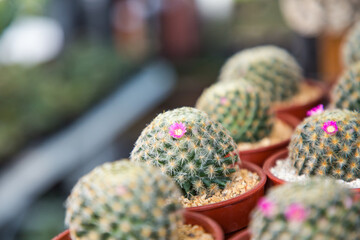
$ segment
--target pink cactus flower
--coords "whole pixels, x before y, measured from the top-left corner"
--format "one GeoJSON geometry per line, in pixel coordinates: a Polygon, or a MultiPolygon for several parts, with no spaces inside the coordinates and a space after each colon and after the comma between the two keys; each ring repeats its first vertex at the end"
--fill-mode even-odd
{"type": "Polygon", "coordinates": [[[311,116],[315,114],[322,113],[324,111],[324,107],[323,104],[321,104],[317,106],[308,111],[307,112],[307,116],[311,116]]]}
{"type": "Polygon", "coordinates": [[[334,121],[328,121],[323,124],[322,128],[326,133],[331,135],[336,133],[338,131],[338,127],[336,122],[334,121]]]}
{"type": "Polygon", "coordinates": [[[221,105],[226,105],[228,103],[228,99],[225,97],[221,97],[220,101],[221,105]]]}
{"type": "Polygon", "coordinates": [[[349,197],[345,199],[344,204],[347,209],[350,209],[351,208],[353,204],[353,200],[349,197]]]}
{"type": "Polygon", "coordinates": [[[118,186],[116,189],[116,193],[120,196],[121,196],[127,193],[127,188],[123,186],[118,186]]]}
{"type": "Polygon", "coordinates": [[[263,213],[264,216],[268,217],[272,217],[274,215],[275,211],[275,203],[269,200],[264,197],[260,199],[257,205],[258,205],[259,210],[263,213]]]}
{"type": "Polygon", "coordinates": [[[300,205],[302,204],[295,203],[293,204],[292,204],[287,208],[285,212],[285,216],[288,221],[301,222],[302,222],[305,220],[306,220],[308,213],[304,206],[300,205]]]}
{"type": "Polygon", "coordinates": [[[169,133],[172,137],[176,138],[180,138],[183,137],[186,132],[186,126],[182,123],[178,123],[176,122],[172,124],[169,128],[169,133]]]}

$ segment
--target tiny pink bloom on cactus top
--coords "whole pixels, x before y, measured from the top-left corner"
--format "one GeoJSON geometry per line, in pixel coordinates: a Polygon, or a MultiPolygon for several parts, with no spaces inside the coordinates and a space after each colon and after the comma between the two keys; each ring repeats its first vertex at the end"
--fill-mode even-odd
{"type": "Polygon", "coordinates": [[[334,121],[328,121],[323,124],[322,128],[326,133],[331,135],[336,133],[338,130],[337,123],[334,121]]]}
{"type": "Polygon", "coordinates": [[[307,112],[307,116],[311,116],[315,114],[322,113],[324,110],[323,104],[321,104],[317,106],[308,111],[307,112]]]}
{"type": "Polygon", "coordinates": [[[120,196],[121,196],[127,193],[127,188],[123,186],[118,186],[116,189],[117,194],[120,196]]]}
{"type": "Polygon", "coordinates": [[[221,97],[220,102],[222,105],[226,105],[228,103],[228,99],[225,97],[221,97]]]}
{"type": "Polygon", "coordinates": [[[182,123],[176,123],[176,122],[172,124],[169,128],[169,133],[172,137],[177,138],[181,138],[186,132],[186,126],[182,123]]]}
{"type": "Polygon", "coordinates": [[[275,212],[275,204],[271,201],[264,197],[260,199],[257,205],[258,205],[259,210],[263,213],[264,216],[269,217],[273,216],[275,212]]]}
{"type": "Polygon", "coordinates": [[[306,209],[301,204],[295,203],[293,204],[292,204],[287,208],[285,212],[285,216],[288,221],[301,222],[302,222],[305,220],[306,220],[308,214],[306,209]]]}

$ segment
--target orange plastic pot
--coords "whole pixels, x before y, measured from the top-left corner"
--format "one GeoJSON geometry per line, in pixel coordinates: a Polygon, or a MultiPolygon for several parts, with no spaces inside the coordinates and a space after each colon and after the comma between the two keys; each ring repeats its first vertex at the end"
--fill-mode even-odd
{"type": "MultiPolygon", "coordinates": [[[[279,142],[280,143],[269,145],[271,146],[261,147],[256,149],[246,150],[239,151],[239,155],[241,160],[253,163],[261,167],[262,167],[266,159],[271,156],[275,153],[279,151],[279,150],[286,149],[290,141],[290,137],[289,139],[279,142]]],[[[301,121],[297,118],[288,114],[282,114],[278,116],[278,120],[279,119],[288,125],[295,129],[296,127],[300,122],[301,121]]]]}
{"type": "Polygon", "coordinates": [[[228,200],[217,203],[196,207],[192,207],[186,208],[186,211],[196,212],[200,213],[209,217],[218,223],[222,228],[226,234],[237,231],[247,226],[249,222],[249,217],[251,212],[253,208],[255,208],[258,201],[264,194],[265,185],[266,181],[266,176],[260,167],[252,163],[243,161],[240,165],[241,169],[242,167],[258,174],[260,178],[260,182],[252,189],[247,192],[236,197],[228,200]]]}
{"type": "MultiPolygon", "coordinates": [[[[213,236],[214,240],[224,240],[224,234],[220,226],[213,220],[203,215],[196,213],[184,211],[184,219],[186,224],[197,225],[203,227],[206,232],[211,234],[213,236]]],[[[71,240],[69,230],[67,230],[52,239],[53,240],[71,240]]]]}
{"type": "Polygon", "coordinates": [[[251,235],[249,231],[250,230],[244,229],[246,230],[241,231],[238,233],[234,235],[227,239],[230,240],[249,240],[251,239],[251,235]]]}
{"type": "Polygon", "coordinates": [[[327,93],[329,88],[327,87],[325,83],[318,81],[310,80],[306,80],[306,83],[310,85],[311,86],[319,88],[321,92],[317,98],[307,103],[303,104],[298,104],[290,106],[278,107],[274,108],[277,115],[288,114],[297,118],[300,120],[302,120],[307,117],[307,111],[317,106],[317,105],[325,103],[327,100],[327,93]]]}
{"type": "MultiPolygon", "coordinates": [[[[276,165],[276,161],[280,159],[284,159],[288,158],[288,150],[286,149],[287,150],[283,150],[276,153],[272,156],[267,159],[264,164],[263,169],[268,178],[267,187],[268,188],[272,187],[273,186],[280,185],[285,183],[287,182],[283,180],[278,178],[274,175],[271,173],[270,169],[274,167],[276,165]]],[[[360,188],[355,188],[351,189],[355,194],[355,200],[360,200],[360,188]]]]}

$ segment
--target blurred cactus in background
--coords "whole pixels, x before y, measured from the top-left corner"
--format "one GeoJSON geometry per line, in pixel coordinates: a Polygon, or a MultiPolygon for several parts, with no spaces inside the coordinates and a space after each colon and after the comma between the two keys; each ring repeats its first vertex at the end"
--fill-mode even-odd
{"type": "Polygon", "coordinates": [[[258,141],[269,135],[272,129],[274,119],[270,109],[270,105],[269,96],[254,86],[250,85],[246,80],[240,81],[234,80],[236,81],[222,81],[215,84],[204,90],[196,104],[197,108],[204,111],[209,114],[210,118],[221,123],[230,133],[236,142],[253,142],[258,141]]]}
{"type": "Polygon", "coordinates": [[[74,187],[67,201],[66,223],[69,227],[72,239],[84,240],[95,239],[136,239],[140,240],[157,239],[176,239],[176,226],[179,221],[181,222],[181,215],[177,210],[181,209],[179,198],[181,194],[175,183],[167,176],[162,175],[159,169],[147,165],[143,163],[135,163],[131,162],[124,160],[104,164],[96,168],[88,174],[82,177],[74,187]]]}

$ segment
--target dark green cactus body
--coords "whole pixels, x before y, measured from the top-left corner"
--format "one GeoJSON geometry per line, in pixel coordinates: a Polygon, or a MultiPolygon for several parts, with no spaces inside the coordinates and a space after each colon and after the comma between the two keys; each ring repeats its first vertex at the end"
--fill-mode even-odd
{"type": "Polygon", "coordinates": [[[135,146],[131,154],[131,161],[144,161],[151,165],[157,166],[161,169],[163,173],[173,177],[178,184],[183,189],[187,196],[214,191],[218,188],[223,189],[230,180],[229,174],[235,171],[233,164],[239,161],[239,157],[235,152],[237,148],[236,144],[229,134],[227,130],[219,123],[210,119],[208,115],[204,112],[190,107],[183,107],[160,114],[145,128],[136,142],[135,146]],[[172,127],[179,125],[179,129],[175,129],[174,133],[171,132],[172,127]]]}
{"type": "Polygon", "coordinates": [[[220,80],[227,81],[242,78],[259,87],[261,91],[270,93],[271,102],[276,102],[288,100],[298,92],[300,83],[302,79],[301,69],[297,62],[289,53],[284,50],[274,46],[262,46],[244,50],[236,54],[226,62],[221,71],[220,80]]]}
{"type": "Polygon", "coordinates": [[[0,35],[4,29],[9,25],[15,16],[16,15],[17,7],[17,0],[1,0],[0,3],[0,35]]]}
{"type": "Polygon", "coordinates": [[[295,167],[299,175],[311,175],[330,176],[337,179],[341,179],[347,181],[351,181],[360,178],[360,114],[346,110],[337,110],[328,110],[322,113],[316,114],[305,119],[296,129],[291,139],[289,150],[289,156],[295,167]],[[324,129],[324,124],[331,121],[336,122],[338,130],[332,134],[327,133],[324,129]]]}
{"type": "Polygon", "coordinates": [[[360,22],[357,22],[349,32],[345,41],[343,45],[343,60],[344,64],[348,67],[357,62],[360,61],[360,22]]]}
{"type": "Polygon", "coordinates": [[[196,106],[197,108],[206,112],[212,119],[221,123],[230,133],[233,138],[236,142],[253,142],[258,141],[270,134],[273,124],[273,115],[270,111],[270,104],[268,95],[262,93],[255,87],[244,81],[223,81],[215,84],[204,91],[198,100],[196,106]]]}
{"type": "Polygon", "coordinates": [[[360,237],[360,216],[359,214],[360,206],[359,202],[352,201],[353,196],[349,189],[347,189],[330,179],[313,179],[303,183],[289,183],[273,189],[259,202],[258,206],[253,213],[251,222],[249,227],[252,234],[252,240],[337,240],[341,239],[352,240],[358,240],[360,237]]]}
{"type": "Polygon", "coordinates": [[[138,164],[130,162],[126,160],[119,161],[105,164],[96,168],[78,181],[67,201],[66,223],[69,227],[72,239],[83,240],[94,240],[107,239],[128,240],[132,239],[136,240],[161,239],[176,239],[176,226],[181,217],[176,211],[181,208],[180,203],[177,201],[181,194],[177,186],[169,177],[162,175],[158,169],[144,164],[138,164]]]}
{"type": "Polygon", "coordinates": [[[337,83],[333,89],[332,94],[331,102],[331,106],[334,108],[347,109],[355,111],[360,111],[360,63],[356,63],[346,70],[337,83]]]}

